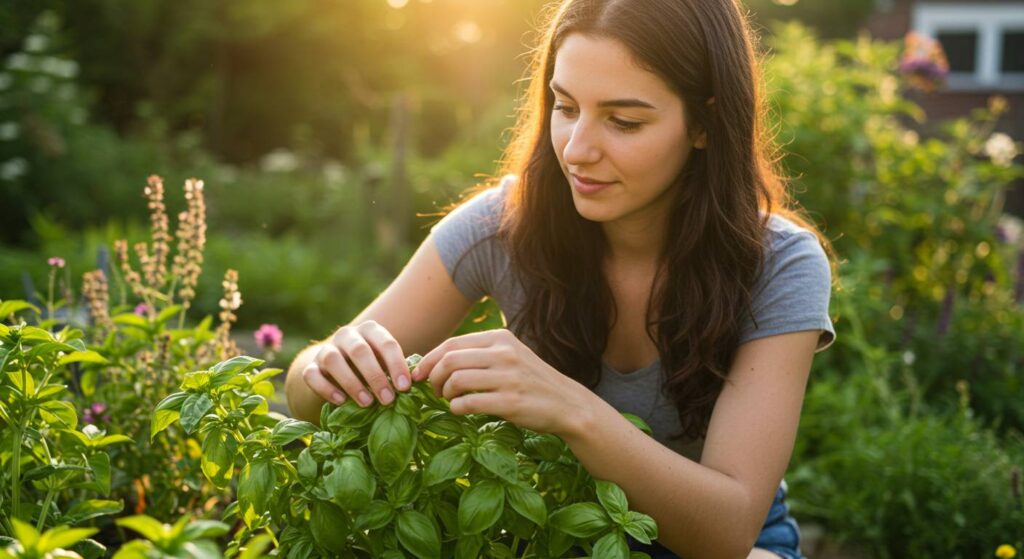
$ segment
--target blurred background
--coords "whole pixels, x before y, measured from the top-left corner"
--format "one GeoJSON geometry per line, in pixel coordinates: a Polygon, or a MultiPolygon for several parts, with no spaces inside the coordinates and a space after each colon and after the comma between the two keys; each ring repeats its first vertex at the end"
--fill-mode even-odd
{"type": "MultiPolygon", "coordinates": [[[[208,238],[196,309],[216,315],[224,270],[237,269],[243,303],[233,332],[243,350],[258,351],[252,335],[262,323],[276,323],[285,334],[277,363],[284,366],[299,349],[354,317],[392,279],[446,205],[493,172],[507,138],[542,5],[540,0],[320,0],[220,2],[201,0],[8,0],[0,5],[0,299],[32,297],[46,280],[51,256],[66,259],[63,277],[77,289],[83,272],[108,265],[113,240],[148,241],[149,219],[143,188],[151,173],[164,177],[171,220],[185,205],[181,187],[189,176],[205,180],[208,238]]],[[[818,356],[790,475],[793,508],[810,526],[808,538],[820,556],[916,556],[989,556],[999,543],[1020,543],[1021,493],[1024,357],[1024,256],[1019,216],[1024,215],[1020,138],[1024,137],[1024,1],[751,0],[743,2],[762,37],[770,114],[794,193],[838,249],[841,285],[832,299],[837,345],[818,356]]],[[[500,325],[500,318],[486,302],[475,309],[462,330],[500,325]]]]}

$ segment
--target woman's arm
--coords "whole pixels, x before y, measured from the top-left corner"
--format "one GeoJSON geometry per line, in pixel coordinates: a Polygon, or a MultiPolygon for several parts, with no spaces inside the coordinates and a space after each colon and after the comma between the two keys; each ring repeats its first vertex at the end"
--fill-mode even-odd
{"type": "Polygon", "coordinates": [[[820,331],[805,331],[756,339],[740,346],[726,383],[714,407],[700,464],[673,452],[632,425],[615,409],[595,396],[593,412],[576,423],[574,431],[564,437],[575,455],[593,477],[615,482],[623,488],[633,509],[652,516],[659,525],[659,542],[682,557],[717,558],[747,558],[758,536],[792,454],[807,380],[820,331]]]}
{"type": "MultiPolygon", "coordinates": [[[[399,344],[405,355],[416,353],[424,354],[450,336],[467,314],[473,303],[459,291],[445,268],[431,235],[424,241],[398,276],[370,305],[351,321],[353,325],[374,321],[384,327],[399,344]]],[[[303,378],[302,372],[313,360],[328,337],[306,348],[297,355],[288,370],[285,387],[289,408],[294,417],[317,423],[324,400],[309,387],[303,378]]]]}

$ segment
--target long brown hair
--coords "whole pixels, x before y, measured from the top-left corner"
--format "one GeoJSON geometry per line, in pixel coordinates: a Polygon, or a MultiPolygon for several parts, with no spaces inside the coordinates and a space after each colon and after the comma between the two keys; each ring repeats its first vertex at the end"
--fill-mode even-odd
{"type": "Polygon", "coordinates": [[[602,272],[602,256],[606,246],[600,224],[579,216],[552,145],[549,125],[554,98],[548,88],[558,48],[571,32],[621,41],[644,68],[657,74],[683,99],[688,123],[707,134],[706,149],[693,150],[672,188],[673,200],[663,252],[646,315],[647,334],[657,346],[666,376],[666,391],[677,407],[683,431],[673,437],[704,438],[712,410],[736,351],[743,318],[749,314],[753,287],[763,266],[768,218],[774,212],[816,233],[835,266],[830,244],[793,206],[775,165],[776,148],[764,131],[759,64],[754,35],[735,0],[568,0],[550,7],[546,29],[533,58],[512,139],[499,171],[519,177],[509,188],[499,233],[526,290],[524,307],[509,325],[554,368],[592,388],[597,384],[610,329],[617,317],[611,292],[602,272]]]}

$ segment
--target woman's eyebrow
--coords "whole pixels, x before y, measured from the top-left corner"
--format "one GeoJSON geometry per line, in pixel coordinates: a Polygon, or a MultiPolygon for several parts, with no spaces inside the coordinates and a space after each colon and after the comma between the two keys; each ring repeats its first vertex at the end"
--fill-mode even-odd
{"type": "MultiPolygon", "coordinates": [[[[598,101],[598,108],[608,107],[627,108],[640,108],[657,109],[650,103],[634,98],[628,99],[618,99],[598,101]]],[[[553,90],[575,101],[572,95],[570,94],[554,80],[550,80],[549,87],[553,90]]]]}

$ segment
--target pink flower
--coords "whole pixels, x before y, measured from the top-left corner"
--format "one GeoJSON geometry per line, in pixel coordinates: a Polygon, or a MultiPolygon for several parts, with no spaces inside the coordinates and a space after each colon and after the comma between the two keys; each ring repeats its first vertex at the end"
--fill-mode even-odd
{"type": "Polygon", "coordinates": [[[277,352],[281,349],[281,345],[283,338],[283,333],[276,324],[262,324],[254,334],[254,338],[258,347],[265,350],[270,349],[277,352]]]}
{"type": "Polygon", "coordinates": [[[59,268],[63,268],[65,265],[65,261],[62,257],[53,256],[48,259],[48,264],[53,267],[59,268]]]}
{"type": "Polygon", "coordinates": [[[148,305],[144,303],[139,303],[134,309],[134,314],[144,317],[148,315],[149,309],[148,305]]]}

